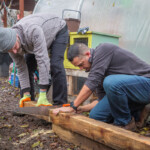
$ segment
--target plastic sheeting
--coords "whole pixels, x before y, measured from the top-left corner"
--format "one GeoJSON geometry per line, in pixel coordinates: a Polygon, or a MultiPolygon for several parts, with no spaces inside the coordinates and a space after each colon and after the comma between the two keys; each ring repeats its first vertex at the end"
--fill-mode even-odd
{"type": "Polygon", "coordinates": [[[74,0],[76,1],[68,0],[56,0],[58,1],[54,0],[39,0],[39,1],[35,7],[34,11],[33,12],[33,13],[46,12],[51,12],[52,14],[56,14],[61,17],[66,18],[71,18],[80,19],[78,18],[79,16],[77,15],[80,15],[76,12],[72,11],[68,11],[66,10],[63,14],[63,10],[66,9],[74,10],[78,10],[80,9],[80,5],[83,0],[74,0]]]}
{"type": "MultiPolygon", "coordinates": [[[[67,9],[80,10],[81,7],[81,22],[80,27],[84,27],[88,26],[92,32],[93,31],[102,32],[110,34],[119,35],[122,37],[119,40],[119,45],[124,48],[134,53],[141,58],[147,62],[150,63],[150,11],[150,0],[83,0],[83,5],[81,4],[81,0],[71,1],[73,0],[40,0],[36,6],[35,9],[34,13],[41,12],[51,12],[56,14],[61,17],[62,17],[62,10],[67,9]]],[[[77,17],[77,13],[73,12],[66,12],[63,17],[66,18],[68,17],[73,18],[77,17]]]]}

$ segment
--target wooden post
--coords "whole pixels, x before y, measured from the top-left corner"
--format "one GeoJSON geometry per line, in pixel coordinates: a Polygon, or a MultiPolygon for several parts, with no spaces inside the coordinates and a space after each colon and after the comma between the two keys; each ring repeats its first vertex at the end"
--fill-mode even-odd
{"type": "Polygon", "coordinates": [[[19,6],[20,14],[20,18],[19,19],[23,18],[24,16],[24,0],[19,0],[19,6]]]}
{"type": "MultiPolygon", "coordinates": [[[[3,21],[4,27],[7,27],[7,11],[5,7],[4,8],[4,18],[3,19],[4,23],[3,21]]],[[[5,5],[7,1],[8,0],[5,0],[5,5]]]]}

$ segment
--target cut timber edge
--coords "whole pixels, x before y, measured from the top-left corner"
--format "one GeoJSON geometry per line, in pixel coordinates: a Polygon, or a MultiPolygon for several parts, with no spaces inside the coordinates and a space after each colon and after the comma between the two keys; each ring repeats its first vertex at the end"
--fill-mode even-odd
{"type": "Polygon", "coordinates": [[[71,131],[79,134],[92,140],[108,146],[114,149],[119,149],[132,150],[130,149],[137,150],[150,150],[150,139],[149,137],[145,137],[136,133],[117,127],[103,122],[94,120],[84,116],[76,114],[65,113],[61,113],[57,116],[56,116],[50,112],[50,115],[52,123],[56,125],[71,131]]]}

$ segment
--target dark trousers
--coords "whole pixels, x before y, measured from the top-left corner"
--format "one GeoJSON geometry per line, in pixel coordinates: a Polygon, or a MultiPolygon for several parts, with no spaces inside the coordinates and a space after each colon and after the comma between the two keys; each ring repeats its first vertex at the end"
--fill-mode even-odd
{"type": "MultiPolygon", "coordinates": [[[[50,71],[52,77],[53,93],[53,99],[54,105],[58,105],[67,103],[67,86],[66,75],[63,63],[64,57],[64,52],[65,52],[68,41],[68,37],[69,38],[67,26],[65,26],[57,35],[50,48],[50,71]]],[[[28,66],[29,74],[31,89],[30,94],[31,92],[31,99],[35,100],[34,96],[32,99],[32,95],[34,95],[34,78],[33,74],[37,67],[36,59],[35,58],[34,54],[26,54],[26,61],[28,66]]],[[[51,82],[50,84],[49,88],[51,86],[51,82]]]]}
{"type": "MultiPolygon", "coordinates": [[[[34,101],[35,99],[35,91],[34,84],[35,86],[34,81],[34,74],[37,69],[37,63],[35,57],[35,55],[33,54],[26,54],[25,57],[26,62],[28,69],[29,74],[30,88],[31,100],[34,101]]],[[[20,92],[21,97],[23,97],[23,92],[21,89],[20,92]]]]}

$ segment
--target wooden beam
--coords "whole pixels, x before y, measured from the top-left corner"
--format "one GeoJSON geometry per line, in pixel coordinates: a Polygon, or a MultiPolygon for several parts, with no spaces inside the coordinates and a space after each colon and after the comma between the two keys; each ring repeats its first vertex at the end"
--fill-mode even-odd
{"type": "Polygon", "coordinates": [[[87,78],[88,76],[88,72],[82,71],[83,70],[70,69],[65,69],[66,73],[66,75],[79,77],[83,77],[87,78]]]}
{"type": "Polygon", "coordinates": [[[34,116],[40,119],[44,120],[48,122],[51,122],[50,116],[37,115],[31,115],[34,116]]]}
{"type": "Polygon", "coordinates": [[[146,137],[143,136],[132,132],[103,122],[97,121],[81,115],[76,114],[62,113],[61,113],[57,116],[56,116],[50,112],[50,115],[52,123],[60,126],[66,129],[74,132],[86,137],[103,144],[115,149],[127,150],[150,150],[150,138],[146,137]]]}
{"type": "Polygon", "coordinates": [[[61,127],[54,124],[52,126],[52,130],[63,140],[68,141],[66,142],[72,143],[77,146],[79,146],[83,149],[88,150],[112,150],[112,148],[110,148],[105,145],[98,142],[96,142],[92,140],[77,133],[73,132],[72,132],[61,127]]]}
{"type": "MultiPolygon", "coordinates": [[[[24,107],[36,107],[36,101],[26,101],[28,102],[24,102],[24,107]]],[[[38,115],[31,115],[36,117],[37,117],[37,118],[45,120],[49,122],[51,122],[50,116],[38,115]]]]}
{"type": "Polygon", "coordinates": [[[36,101],[26,101],[28,102],[24,102],[24,107],[36,107],[36,101]]]}
{"type": "MultiPolygon", "coordinates": [[[[7,27],[7,11],[5,7],[4,8],[4,15],[3,19],[4,27],[7,27]]],[[[7,1],[8,0],[5,0],[5,5],[7,1]]]]}
{"type": "Polygon", "coordinates": [[[72,76],[67,76],[67,80],[68,88],[68,95],[73,95],[73,85],[72,76]]]}
{"type": "Polygon", "coordinates": [[[23,18],[24,16],[24,0],[19,0],[19,6],[20,14],[20,18],[19,19],[23,18]]]}

